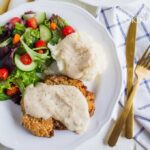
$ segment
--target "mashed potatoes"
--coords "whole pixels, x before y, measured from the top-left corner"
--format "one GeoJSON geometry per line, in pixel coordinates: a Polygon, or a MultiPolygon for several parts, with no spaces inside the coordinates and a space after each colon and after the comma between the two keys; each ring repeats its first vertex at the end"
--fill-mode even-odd
{"type": "Polygon", "coordinates": [[[80,32],[76,32],[66,37],[61,41],[58,44],[55,48],[50,46],[48,47],[50,48],[52,53],[52,57],[56,60],[59,72],[70,77],[75,79],[86,80],[88,81],[93,79],[99,74],[103,73],[106,67],[106,57],[104,51],[96,41],[91,37],[88,34],[80,32]]]}

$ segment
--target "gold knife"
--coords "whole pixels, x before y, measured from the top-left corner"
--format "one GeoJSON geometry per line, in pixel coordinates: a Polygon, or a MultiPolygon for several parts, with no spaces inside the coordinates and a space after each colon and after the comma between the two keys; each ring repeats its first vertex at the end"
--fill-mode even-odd
{"type": "MultiPolygon", "coordinates": [[[[126,40],[126,54],[127,70],[127,97],[128,97],[132,87],[133,83],[134,64],[135,51],[136,37],[137,21],[137,20],[138,19],[134,18],[131,23],[129,29],[126,40]]],[[[132,105],[127,121],[126,120],[125,132],[125,136],[129,139],[133,138],[133,133],[134,117],[134,112],[133,107],[132,105]]]]}
{"type": "Polygon", "coordinates": [[[10,0],[3,0],[3,2],[1,6],[0,7],[0,15],[6,12],[7,11],[9,6],[10,0]]]}
{"type": "MultiPolygon", "coordinates": [[[[131,87],[133,83],[133,75],[134,59],[135,46],[136,36],[136,32],[137,22],[137,18],[134,18],[130,24],[127,36],[126,43],[126,50],[127,64],[128,80],[127,87],[128,93],[130,93],[131,87]]],[[[116,125],[112,132],[108,140],[108,145],[112,146],[116,145],[116,143],[121,132],[122,128],[122,125],[124,124],[117,124],[117,128],[116,125]]],[[[133,132],[131,131],[130,130],[131,129],[133,128],[129,128],[129,130],[129,132],[133,132]]],[[[131,117],[130,119],[132,119],[131,117]]]]}

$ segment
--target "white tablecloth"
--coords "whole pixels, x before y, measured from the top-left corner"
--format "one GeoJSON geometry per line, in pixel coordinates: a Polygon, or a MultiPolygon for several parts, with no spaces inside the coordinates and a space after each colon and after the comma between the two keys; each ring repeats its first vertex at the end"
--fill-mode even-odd
{"type": "MultiPolygon", "coordinates": [[[[107,137],[106,137],[108,130],[113,123],[113,121],[111,118],[110,121],[105,125],[99,134],[92,139],[89,140],[78,147],[77,150],[143,150],[143,148],[137,143],[133,140],[127,140],[126,138],[122,137],[120,138],[118,143],[117,143],[116,147],[110,148],[111,147],[107,146],[105,140],[106,142],[107,137]]],[[[86,5],[76,0],[56,0],[59,1],[66,1],[74,3],[81,6],[87,10],[95,16],[97,8],[96,7],[92,7],[88,5],[86,5]]],[[[9,9],[10,9],[17,6],[18,5],[24,2],[26,2],[26,0],[11,0],[11,3],[9,9]]],[[[9,149],[2,147],[4,146],[0,146],[0,150],[7,150],[9,149]]],[[[148,3],[146,4],[150,6],[150,3],[148,3]]],[[[1,3],[1,1],[3,0],[0,0],[0,5],[1,3]]],[[[145,1],[149,2],[146,0],[145,0],[145,1]]]]}

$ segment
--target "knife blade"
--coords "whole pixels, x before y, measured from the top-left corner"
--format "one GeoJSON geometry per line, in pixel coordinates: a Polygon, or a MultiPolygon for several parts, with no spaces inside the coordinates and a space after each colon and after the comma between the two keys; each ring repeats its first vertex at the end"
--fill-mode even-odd
{"type": "MultiPolygon", "coordinates": [[[[133,18],[132,22],[130,24],[129,29],[127,34],[126,43],[126,55],[127,71],[127,97],[128,97],[132,87],[133,83],[134,64],[135,51],[136,39],[137,22],[137,18],[133,18]]],[[[126,122],[125,131],[125,136],[130,139],[133,138],[133,125],[134,121],[133,117],[134,119],[133,105],[132,107],[129,114],[128,118],[126,122]]]]}

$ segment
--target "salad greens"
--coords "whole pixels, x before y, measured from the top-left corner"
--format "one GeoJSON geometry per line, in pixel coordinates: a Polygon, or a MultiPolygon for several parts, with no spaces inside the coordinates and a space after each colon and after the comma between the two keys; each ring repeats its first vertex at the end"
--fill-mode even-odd
{"type": "Polygon", "coordinates": [[[12,38],[11,37],[9,38],[1,43],[0,42],[0,47],[5,47],[12,42],[12,38]]]}
{"type": "Polygon", "coordinates": [[[9,96],[3,93],[0,93],[0,101],[4,101],[10,98],[9,96]]]}
{"type": "Polygon", "coordinates": [[[24,92],[26,87],[31,84],[35,84],[41,80],[38,73],[43,74],[44,70],[55,60],[51,56],[51,51],[47,46],[48,44],[55,45],[68,34],[72,33],[74,31],[72,27],[68,25],[68,24],[64,19],[57,15],[53,15],[48,19],[45,12],[37,13],[30,11],[23,14],[21,18],[17,17],[12,18],[11,20],[4,25],[0,27],[0,101],[11,99],[18,104],[20,103],[21,96],[24,92]]]}
{"type": "Polygon", "coordinates": [[[5,32],[4,26],[0,26],[0,35],[3,34],[4,30],[5,32]]]}
{"type": "Polygon", "coordinates": [[[29,72],[25,72],[18,69],[16,69],[13,74],[12,73],[11,79],[15,84],[16,82],[16,86],[17,84],[21,92],[22,92],[26,89],[24,88],[30,84],[36,84],[39,80],[40,82],[40,79],[37,75],[35,70],[29,72]]]}
{"type": "Polygon", "coordinates": [[[34,60],[38,62],[43,62],[47,59],[51,57],[47,55],[49,54],[48,50],[45,50],[47,51],[43,54],[40,54],[36,52],[29,47],[28,47],[27,43],[26,45],[25,43],[22,39],[21,37],[21,40],[20,40],[25,49],[25,51],[29,54],[33,61],[34,60]]]}
{"type": "Polygon", "coordinates": [[[35,70],[29,72],[25,72],[20,70],[16,68],[12,74],[8,77],[6,81],[0,82],[0,93],[2,93],[6,90],[4,89],[9,89],[11,87],[12,83],[17,85],[19,88],[22,93],[27,85],[28,86],[30,84],[36,84],[39,80],[40,82],[40,78],[37,75],[35,70]]]}
{"type": "Polygon", "coordinates": [[[13,35],[18,34],[22,35],[25,31],[25,29],[26,29],[24,25],[19,23],[17,23],[16,22],[15,27],[13,31],[13,35]]]}
{"type": "Polygon", "coordinates": [[[29,28],[27,29],[26,30],[26,31],[23,36],[24,38],[25,43],[29,46],[32,47],[34,47],[34,43],[40,38],[40,33],[38,29],[34,30],[30,28],[29,28]]]}
{"type": "Polygon", "coordinates": [[[50,21],[55,23],[56,25],[57,23],[57,28],[61,29],[64,28],[64,27],[70,25],[65,21],[67,20],[65,20],[59,16],[58,15],[54,15],[54,13],[50,19],[50,21]]]}

